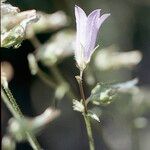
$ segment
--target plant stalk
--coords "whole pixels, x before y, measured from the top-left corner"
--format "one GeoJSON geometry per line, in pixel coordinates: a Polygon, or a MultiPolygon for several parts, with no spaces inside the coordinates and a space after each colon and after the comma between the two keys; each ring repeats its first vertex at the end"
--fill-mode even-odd
{"type": "Polygon", "coordinates": [[[95,150],[94,141],[92,131],[90,120],[88,116],[84,113],[83,114],[86,126],[87,131],[88,139],[90,150],[95,150]]]}
{"type": "Polygon", "coordinates": [[[91,125],[90,120],[88,116],[88,111],[87,107],[86,100],[84,92],[84,90],[82,82],[83,75],[83,71],[80,70],[80,77],[78,81],[80,91],[81,97],[83,100],[84,110],[83,115],[85,122],[87,132],[89,145],[90,150],[95,150],[94,140],[93,137],[91,125]]]}
{"type": "Polygon", "coordinates": [[[85,96],[84,91],[82,80],[83,76],[83,71],[80,71],[80,79],[78,81],[80,92],[81,96],[83,100],[83,102],[85,114],[87,114],[87,109],[86,100],[85,96]]]}
{"type": "MultiPolygon", "coordinates": [[[[18,120],[20,120],[24,117],[19,107],[16,102],[16,101],[13,96],[9,89],[10,88],[6,88],[2,86],[1,89],[1,95],[4,102],[14,117],[18,120]]],[[[34,136],[33,134],[28,131],[26,131],[27,138],[31,146],[34,150],[42,150],[42,149],[39,144],[37,140],[34,136]]]]}

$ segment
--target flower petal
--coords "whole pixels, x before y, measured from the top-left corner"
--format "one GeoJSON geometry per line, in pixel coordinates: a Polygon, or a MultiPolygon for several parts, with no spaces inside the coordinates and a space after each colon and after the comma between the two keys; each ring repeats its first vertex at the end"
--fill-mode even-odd
{"type": "Polygon", "coordinates": [[[78,64],[78,65],[81,64],[82,64],[83,58],[83,50],[85,46],[85,41],[86,37],[84,36],[86,36],[85,31],[86,33],[86,27],[87,17],[85,13],[79,6],[75,6],[75,10],[76,24],[76,31],[77,29],[76,38],[76,44],[75,57],[78,64]]]}
{"type": "Polygon", "coordinates": [[[98,10],[94,10],[88,17],[86,28],[86,47],[84,52],[84,56],[85,56],[87,62],[89,62],[90,58],[91,55],[94,49],[96,41],[98,30],[100,28],[97,28],[97,22],[100,16],[100,9],[96,9],[98,10]]]}
{"type": "Polygon", "coordinates": [[[76,19],[77,19],[81,20],[83,18],[87,18],[86,14],[83,9],[76,5],[75,6],[75,15],[76,19]]]}
{"type": "Polygon", "coordinates": [[[98,17],[100,17],[100,13],[101,9],[97,9],[93,11],[88,15],[88,19],[91,18],[92,18],[96,15],[98,17]]]}
{"type": "Polygon", "coordinates": [[[75,15],[76,19],[77,33],[77,40],[79,40],[84,47],[85,44],[85,31],[86,25],[87,17],[85,13],[79,6],[75,6],[75,15]]]}
{"type": "Polygon", "coordinates": [[[103,14],[98,20],[97,25],[98,30],[102,24],[110,15],[111,14],[103,14]]]}

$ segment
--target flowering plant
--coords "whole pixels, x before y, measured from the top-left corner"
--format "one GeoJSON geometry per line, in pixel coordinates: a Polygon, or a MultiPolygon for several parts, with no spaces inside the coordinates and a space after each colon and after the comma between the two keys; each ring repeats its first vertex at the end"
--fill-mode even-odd
{"type": "MultiPolygon", "coordinates": [[[[116,46],[112,46],[104,48],[100,51],[95,51],[98,47],[96,43],[99,31],[103,23],[110,15],[110,13],[101,14],[101,9],[97,9],[93,11],[87,16],[83,9],[76,5],[75,6],[75,15],[74,22],[76,22],[76,31],[68,29],[63,30],[63,28],[68,26],[70,22],[69,17],[64,12],[60,11],[50,14],[32,10],[21,12],[19,8],[5,3],[4,0],[1,2],[2,18],[1,47],[8,48],[18,48],[22,41],[26,39],[30,41],[34,48],[33,52],[30,51],[27,55],[28,66],[30,70],[31,75],[36,76],[36,82],[38,78],[45,84],[48,89],[48,95],[43,87],[36,86],[35,96],[32,101],[38,107],[45,110],[44,112],[34,117],[25,116],[20,106],[17,104],[18,102],[13,95],[10,89],[10,85],[9,81],[13,79],[9,75],[10,68],[6,65],[10,64],[2,62],[1,87],[1,96],[5,105],[7,106],[13,117],[9,121],[7,131],[2,140],[2,149],[15,149],[17,142],[28,141],[33,149],[40,150],[46,145],[40,145],[40,139],[35,138],[47,125],[52,126],[51,122],[56,119],[57,121],[53,123],[56,128],[55,124],[66,123],[66,121],[59,119],[64,115],[71,115],[65,107],[66,114],[62,112],[64,111],[61,106],[66,99],[71,101],[67,108],[71,106],[71,112],[75,114],[79,113],[79,115],[82,119],[83,126],[83,131],[87,133],[85,137],[87,141],[86,148],[89,147],[90,150],[96,150],[96,138],[93,124],[98,124],[99,129],[103,123],[102,117],[100,116],[105,109],[105,107],[119,99],[118,95],[126,95],[133,98],[131,106],[135,103],[138,109],[142,102],[143,94],[136,85],[138,82],[138,78],[124,82],[110,83],[105,83],[105,79],[105,75],[113,77],[113,69],[128,68],[132,68],[141,61],[142,55],[138,50],[130,52],[122,52],[118,51],[116,46]],[[70,71],[71,66],[68,74],[62,73],[59,66],[64,60],[68,60],[70,56],[71,60],[68,65],[74,65],[70,63],[75,58],[75,62],[78,69],[70,71]],[[50,32],[55,31],[51,37],[43,45],[35,35],[41,33],[50,32]],[[75,75],[79,90],[76,90],[76,85],[72,79],[75,75]],[[41,98],[38,96],[40,95],[43,89],[45,95],[41,98]],[[94,52],[96,53],[92,63],[91,57],[94,52]],[[48,98],[45,105],[44,102],[46,95],[48,98]],[[141,99],[136,103],[135,99],[139,99],[141,99]],[[73,71],[73,77],[70,75],[73,71]],[[89,63],[89,66],[86,70],[86,68],[89,63]],[[48,104],[47,108],[44,107],[48,104]],[[103,83],[99,81],[104,81],[103,83]],[[62,29],[61,31],[57,30],[62,29]]],[[[135,118],[135,124],[137,128],[146,125],[146,120],[143,118],[135,118]],[[140,120],[145,121],[144,125],[139,124],[140,120]]],[[[121,109],[119,114],[118,112],[118,116],[123,114],[121,109]]],[[[79,125],[82,125],[80,122],[81,120],[77,118],[79,125]]],[[[113,108],[108,107],[112,113],[113,108]]],[[[124,106],[128,101],[123,101],[124,106]]],[[[50,132],[47,131],[48,135],[52,136],[50,132]]],[[[117,104],[116,110],[120,109],[117,104]]],[[[67,66],[65,66],[65,71],[67,70],[67,66]]],[[[71,131],[75,128],[71,127],[71,131]]]]}

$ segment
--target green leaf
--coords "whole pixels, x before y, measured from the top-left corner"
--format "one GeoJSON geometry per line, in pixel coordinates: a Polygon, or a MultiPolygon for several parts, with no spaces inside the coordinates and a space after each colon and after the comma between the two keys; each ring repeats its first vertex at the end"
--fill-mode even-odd
{"type": "Polygon", "coordinates": [[[19,26],[14,27],[14,28],[7,32],[3,34],[2,33],[1,42],[1,46],[7,48],[11,47],[12,45],[14,48],[18,48],[21,44],[22,40],[23,41],[25,33],[23,32],[25,32],[22,26],[19,25],[19,26]]]}
{"type": "Polygon", "coordinates": [[[96,105],[106,105],[110,104],[113,100],[113,98],[115,95],[117,91],[117,89],[107,85],[103,84],[97,84],[95,88],[91,91],[91,95],[90,96],[88,99],[89,101],[96,105]]]}
{"type": "Polygon", "coordinates": [[[73,110],[81,112],[84,112],[84,107],[82,103],[82,99],[80,102],[77,100],[73,99],[73,110]]]}
{"type": "Polygon", "coordinates": [[[97,84],[95,88],[91,91],[91,94],[89,98],[88,99],[89,102],[91,102],[96,105],[105,105],[103,106],[110,104],[114,99],[114,97],[117,93],[122,92],[133,92],[132,88],[133,89],[134,89],[136,84],[138,83],[138,79],[136,77],[135,79],[121,83],[116,84],[112,85],[104,84],[97,84]]]}
{"type": "Polygon", "coordinates": [[[93,119],[99,122],[100,122],[100,120],[98,116],[96,116],[98,115],[90,111],[89,110],[87,115],[93,119]]]}

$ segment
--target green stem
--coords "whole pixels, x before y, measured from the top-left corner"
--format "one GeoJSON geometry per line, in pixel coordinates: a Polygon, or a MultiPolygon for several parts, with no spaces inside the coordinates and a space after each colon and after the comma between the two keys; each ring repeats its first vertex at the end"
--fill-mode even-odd
{"type": "Polygon", "coordinates": [[[34,136],[35,135],[33,135],[29,132],[28,131],[26,132],[28,140],[30,144],[34,150],[42,150],[42,149],[39,144],[37,140],[34,136]]]}
{"type": "Polygon", "coordinates": [[[88,138],[90,150],[95,150],[94,143],[94,139],[93,138],[91,125],[89,117],[84,113],[85,114],[83,114],[86,126],[88,138]]]}
{"type": "Polygon", "coordinates": [[[2,99],[7,107],[14,117],[18,119],[19,118],[21,117],[18,115],[18,112],[17,114],[14,108],[13,108],[9,100],[8,99],[8,98],[5,93],[3,89],[1,87],[1,95],[2,99]]]}
{"type": "Polygon", "coordinates": [[[84,71],[80,70],[80,75],[77,81],[78,81],[80,92],[81,96],[83,100],[84,110],[83,115],[85,122],[87,132],[89,145],[90,150],[95,150],[94,141],[92,133],[92,130],[90,120],[87,114],[88,114],[87,103],[86,105],[86,100],[83,87],[82,80],[83,76],[83,72],[84,71]]]}
{"type": "Polygon", "coordinates": [[[21,117],[23,117],[23,115],[17,103],[16,102],[16,101],[13,96],[10,90],[8,89],[10,88],[5,88],[2,86],[3,89],[6,94],[6,96],[7,96],[12,107],[13,109],[14,107],[14,111],[18,114],[15,115],[18,115],[18,119],[21,117]]]}
{"type": "MultiPolygon", "coordinates": [[[[13,96],[9,88],[6,88],[2,86],[1,89],[1,95],[4,102],[12,114],[16,119],[20,120],[24,117],[19,107],[16,102],[16,101],[13,96]]],[[[34,150],[40,150],[42,149],[39,144],[36,138],[28,131],[26,131],[27,138],[30,144],[34,150]]]]}
{"type": "Polygon", "coordinates": [[[83,102],[85,114],[87,114],[88,111],[87,110],[86,100],[83,87],[82,79],[83,77],[82,78],[83,74],[83,71],[80,71],[80,77],[78,81],[80,92],[81,96],[83,100],[83,102]]]}

